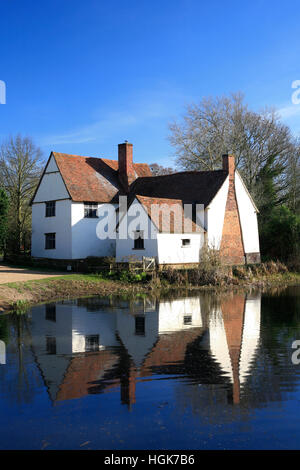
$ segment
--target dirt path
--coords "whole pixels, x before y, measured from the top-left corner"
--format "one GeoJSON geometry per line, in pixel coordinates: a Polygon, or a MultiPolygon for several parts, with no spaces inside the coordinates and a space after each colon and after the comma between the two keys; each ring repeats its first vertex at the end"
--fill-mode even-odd
{"type": "Polygon", "coordinates": [[[68,272],[56,272],[34,271],[26,269],[6,266],[0,264],[0,284],[12,282],[21,282],[25,281],[42,279],[47,278],[68,274],[68,272]]]}

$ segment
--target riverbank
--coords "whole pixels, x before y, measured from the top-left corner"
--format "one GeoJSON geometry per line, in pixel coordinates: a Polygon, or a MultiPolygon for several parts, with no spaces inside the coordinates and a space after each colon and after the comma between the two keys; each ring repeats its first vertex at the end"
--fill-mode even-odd
{"type": "Polygon", "coordinates": [[[104,279],[98,275],[86,274],[73,274],[71,275],[61,276],[28,281],[3,284],[0,285],[0,312],[4,312],[12,310],[21,310],[29,307],[35,304],[47,302],[93,295],[99,295],[103,296],[112,295],[134,295],[139,292],[148,291],[147,285],[134,285],[120,281],[104,279]]]}
{"type": "Polygon", "coordinates": [[[124,274],[122,279],[106,278],[98,274],[72,274],[22,282],[0,284],[0,312],[8,312],[14,310],[21,312],[36,304],[81,297],[97,295],[104,296],[115,295],[127,297],[133,297],[137,295],[148,294],[163,295],[169,292],[178,291],[212,290],[218,292],[243,289],[249,290],[256,289],[263,290],[274,287],[283,287],[289,285],[300,285],[300,273],[282,272],[271,272],[262,268],[255,274],[247,268],[239,268],[231,273],[231,275],[219,282],[203,284],[193,283],[193,274],[185,272],[171,272],[160,274],[152,278],[135,277],[131,278],[124,274]]]}

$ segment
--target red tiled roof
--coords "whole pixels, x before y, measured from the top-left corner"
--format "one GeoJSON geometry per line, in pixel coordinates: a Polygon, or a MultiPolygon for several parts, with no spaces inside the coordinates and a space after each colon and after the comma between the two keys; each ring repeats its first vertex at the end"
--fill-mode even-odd
{"type": "MultiPolygon", "coordinates": [[[[91,202],[102,202],[106,203],[111,202],[118,192],[122,190],[118,176],[118,161],[106,159],[73,155],[54,152],[52,154],[54,157],[68,191],[73,201],[82,202],[82,201],[91,202]]],[[[151,170],[147,164],[135,163],[134,168],[137,177],[151,176],[151,170]]]]}
{"type": "Polygon", "coordinates": [[[179,199],[158,198],[141,196],[142,195],[136,195],[137,200],[142,204],[154,224],[161,233],[190,233],[199,231],[199,227],[193,220],[188,218],[184,212],[183,201],[179,199]],[[164,207],[168,211],[163,215],[164,207]],[[167,216],[169,212],[170,217],[167,216]]]}

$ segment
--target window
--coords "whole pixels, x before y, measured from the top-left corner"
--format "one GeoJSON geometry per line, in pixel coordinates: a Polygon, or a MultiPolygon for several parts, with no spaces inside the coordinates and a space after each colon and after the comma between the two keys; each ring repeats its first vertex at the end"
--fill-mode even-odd
{"type": "Polygon", "coordinates": [[[136,231],[135,234],[134,245],[134,249],[144,249],[144,244],[143,231],[136,231]]]}
{"type": "Polygon", "coordinates": [[[189,239],[182,239],[182,247],[186,247],[190,246],[191,242],[191,240],[189,239]]]}
{"type": "Polygon", "coordinates": [[[56,353],[56,338],[51,336],[47,336],[46,339],[46,348],[47,354],[51,355],[55,355],[56,353]]]}
{"type": "Polygon", "coordinates": [[[85,336],[85,350],[86,352],[99,351],[99,335],[89,335],[85,336]]]}
{"type": "Polygon", "coordinates": [[[56,322],[56,305],[54,304],[47,304],[46,307],[46,312],[45,319],[51,321],[56,322]]]}
{"type": "Polygon", "coordinates": [[[135,334],[137,335],[141,335],[141,336],[145,335],[145,316],[141,316],[141,315],[135,317],[135,334]]]}
{"type": "Polygon", "coordinates": [[[192,315],[184,315],[183,322],[184,325],[191,325],[192,323],[192,315]]]}
{"type": "Polygon", "coordinates": [[[45,236],[45,249],[55,249],[55,242],[56,234],[54,233],[46,233],[45,236]]]}
{"type": "Polygon", "coordinates": [[[96,203],[84,203],[84,217],[87,218],[97,218],[98,216],[98,204],[96,203]]]}
{"type": "Polygon", "coordinates": [[[55,214],[56,205],[56,201],[49,201],[45,203],[45,207],[46,209],[45,213],[45,217],[53,217],[57,214],[55,214]]]}

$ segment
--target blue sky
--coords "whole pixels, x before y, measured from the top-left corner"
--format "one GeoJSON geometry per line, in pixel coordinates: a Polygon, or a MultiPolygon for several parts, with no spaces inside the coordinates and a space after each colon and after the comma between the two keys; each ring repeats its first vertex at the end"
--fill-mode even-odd
{"type": "Polygon", "coordinates": [[[5,81],[7,89],[6,105],[0,105],[0,139],[19,133],[32,136],[47,157],[51,150],[84,155],[117,157],[117,144],[126,139],[134,144],[134,160],[140,162],[172,164],[174,150],[167,140],[169,122],[183,114],[185,104],[199,101],[203,96],[228,94],[237,91],[243,92],[251,108],[258,110],[266,106],[276,106],[295,134],[300,134],[300,105],[292,104],[292,82],[300,79],[300,36],[299,1],[261,1],[142,0],[42,0],[0,0],[0,80],[5,81]]]}

